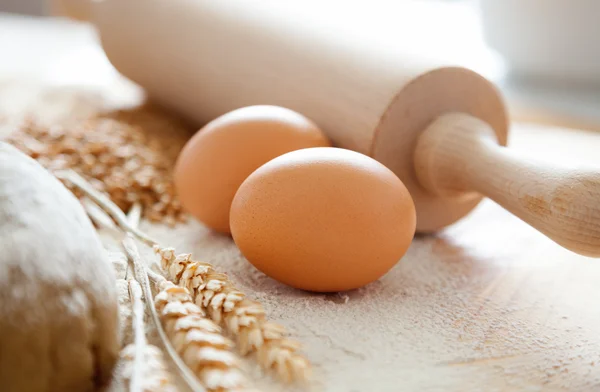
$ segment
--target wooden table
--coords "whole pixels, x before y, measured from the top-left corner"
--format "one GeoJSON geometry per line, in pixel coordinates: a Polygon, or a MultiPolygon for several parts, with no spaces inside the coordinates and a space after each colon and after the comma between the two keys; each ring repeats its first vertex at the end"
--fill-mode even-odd
{"type": "MultiPolygon", "coordinates": [[[[164,227],[144,226],[164,241],[214,263],[229,273],[242,289],[265,303],[272,318],[288,326],[306,345],[305,351],[314,363],[316,380],[311,389],[327,391],[561,391],[600,391],[600,261],[575,255],[561,248],[493,203],[486,201],[465,219],[435,236],[417,237],[403,260],[381,280],[357,291],[331,295],[309,294],[290,289],[267,278],[245,262],[230,239],[213,234],[197,223],[192,222],[173,231],[164,227]]],[[[7,133],[28,113],[52,122],[109,106],[119,107],[140,103],[141,91],[122,79],[110,68],[87,28],[66,22],[0,17],[0,132],[7,133]]],[[[516,124],[511,135],[511,147],[542,159],[575,161],[600,166],[600,133],[545,127],[529,124],[516,124]]],[[[282,388],[260,376],[257,384],[267,391],[282,388]]]]}

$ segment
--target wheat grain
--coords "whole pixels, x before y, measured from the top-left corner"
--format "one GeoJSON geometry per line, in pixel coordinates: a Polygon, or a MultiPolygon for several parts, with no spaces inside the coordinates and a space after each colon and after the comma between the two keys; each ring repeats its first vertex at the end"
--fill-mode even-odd
{"type": "Polygon", "coordinates": [[[66,169],[73,169],[92,183],[95,188],[108,195],[123,210],[129,210],[134,203],[139,202],[144,208],[145,219],[172,224],[185,219],[185,214],[176,196],[172,178],[173,166],[179,151],[183,146],[189,131],[184,123],[164,114],[156,108],[149,105],[131,110],[102,113],[84,120],[79,120],[60,126],[56,125],[49,127],[29,121],[25,122],[6,139],[51,171],[66,169]]]}
{"type": "Polygon", "coordinates": [[[213,322],[205,317],[204,311],[194,304],[187,290],[164,279],[160,284],[161,291],[155,296],[155,306],[162,320],[163,326],[176,351],[192,371],[197,374],[203,385],[210,391],[232,391],[245,390],[249,384],[239,367],[239,358],[230,351],[233,346],[232,342],[223,336],[219,327],[213,322]]]}
{"type": "Polygon", "coordinates": [[[129,280],[129,292],[132,305],[133,317],[132,323],[133,329],[134,343],[130,344],[123,348],[120,355],[125,362],[123,373],[124,378],[129,384],[129,392],[176,392],[176,388],[172,383],[160,349],[147,343],[145,335],[144,322],[144,305],[142,299],[142,289],[138,282],[134,280],[129,280]]]}

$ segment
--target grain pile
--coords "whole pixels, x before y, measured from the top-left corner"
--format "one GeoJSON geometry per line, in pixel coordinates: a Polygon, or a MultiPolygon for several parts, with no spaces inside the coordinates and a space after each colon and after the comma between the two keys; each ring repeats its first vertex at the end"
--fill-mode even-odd
{"type": "Polygon", "coordinates": [[[109,196],[122,210],[127,211],[136,203],[143,205],[144,217],[149,220],[173,225],[177,222],[185,220],[185,215],[176,196],[172,180],[172,171],[177,156],[190,133],[190,129],[182,121],[175,119],[148,105],[136,109],[102,113],[82,121],[78,121],[50,127],[31,121],[24,122],[21,127],[10,135],[7,141],[37,160],[50,171],[72,169],[89,181],[96,189],[109,196]]]}

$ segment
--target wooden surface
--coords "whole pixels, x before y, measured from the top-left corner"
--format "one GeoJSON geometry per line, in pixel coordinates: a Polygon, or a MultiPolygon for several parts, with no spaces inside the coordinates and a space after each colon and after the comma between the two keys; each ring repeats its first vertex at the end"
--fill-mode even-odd
{"type": "MultiPolygon", "coordinates": [[[[143,223],[153,236],[215,264],[228,273],[251,296],[264,302],[272,318],[284,324],[306,345],[305,351],[315,366],[315,381],[310,389],[321,391],[535,391],[600,391],[600,260],[581,257],[563,249],[490,201],[486,201],[465,219],[434,236],[418,236],[401,262],[381,280],[360,290],[332,295],[316,295],[293,290],[269,279],[252,268],[241,256],[230,239],[214,234],[194,222],[173,230],[143,223]]],[[[86,29],[59,22],[0,19],[0,51],[4,60],[0,66],[0,132],[7,133],[27,114],[52,122],[83,115],[98,108],[136,104],[140,99],[140,90],[120,79],[108,65],[86,29]]],[[[517,151],[543,160],[579,162],[600,165],[600,133],[516,124],[508,144],[517,151]]],[[[257,383],[264,391],[281,391],[281,387],[260,376],[257,383]]]]}

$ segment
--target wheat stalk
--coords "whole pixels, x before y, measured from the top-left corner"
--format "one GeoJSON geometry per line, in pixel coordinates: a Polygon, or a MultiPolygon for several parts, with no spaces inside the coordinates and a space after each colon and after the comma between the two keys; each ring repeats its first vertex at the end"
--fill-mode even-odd
{"type": "Polygon", "coordinates": [[[134,339],[134,343],[128,345],[121,350],[120,356],[125,362],[123,373],[125,379],[129,384],[129,391],[134,392],[176,392],[176,388],[171,382],[168,371],[163,359],[162,352],[155,346],[148,344],[146,340],[144,325],[144,305],[142,299],[142,289],[138,282],[134,280],[129,280],[129,292],[132,305],[133,315],[132,326],[134,339]]]}
{"type": "Polygon", "coordinates": [[[103,227],[111,231],[111,233],[119,231],[119,228],[115,224],[111,218],[107,216],[101,208],[87,197],[79,199],[87,214],[94,224],[98,227],[103,227]]]}
{"type": "MultiPolygon", "coordinates": [[[[193,373],[186,365],[177,353],[171,344],[162,326],[153,301],[149,280],[149,274],[155,275],[143,265],[133,239],[127,236],[122,242],[128,260],[133,266],[133,273],[137,279],[141,282],[141,287],[149,307],[151,316],[160,339],[166,351],[190,389],[195,392],[206,392],[205,388],[201,386],[193,373]]],[[[141,214],[141,206],[137,203],[132,206],[127,216],[123,215],[123,219],[133,227],[137,229],[141,214]]],[[[106,226],[106,222],[111,219],[105,215],[99,216],[105,213],[99,208],[92,219],[101,227],[112,229],[114,224],[106,226]]],[[[154,349],[146,347],[146,357],[150,361],[154,360],[158,355],[154,349]]],[[[136,349],[130,345],[122,351],[122,355],[127,359],[132,357],[132,351],[136,349]]],[[[126,380],[132,376],[127,373],[134,370],[125,368],[126,380]]],[[[158,276],[158,279],[154,277],[155,282],[165,278],[158,276]]],[[[130,390],[135,390],[135,386],[130,385],[130,390]]],[[[149,366],[154,367],[151,363],[149,366]]]]}
{"type": "Polygon", "coordinates": [[[188,369],[197,376],[205,388],[212,392],[238,391],[247,390],[248,382],[239,368],[239,361],[235,355],[229,351],[232,346],[231,342],[221,335],[219,327],[210,320],[206,318],[203,311],[193,303],[189,294],[185,288],[176,285],[144,267],[132,237],[129,233],[123,242],[126,252],[134,264],[136,276],[140,275],[142,271],[146,274],[146,278],[150,277],[161,291],[156,296],[154,302],[154,308],[172,348],[175,354],[182,359],[188,369]]]}
{"type": "Polygon", "coordinates": [[[225,327],[230,334],[236,337],[238,349],[243,356],[256,351],[258,361],[263,369],[275,371],[276,375],[285,382],[296,381],[306,381],[310,376],[310,364],[306,358],[298,353],[300,343],[286,338],[287,332],[284,327],[266,320],[266,311],[260,303],[246,298],[242,292],[237,290],[226,274],[220,273],[210,264],[191,260],[191,254],[181,254],[177,255],[174,248],[162,247],[155,241],[129,222],[123,212],[109,199],[97,191],[82,178],[72,171],[55,173],[58,177],[69,182],[78,188],[108,213],[123,230],[133,235],[141,241],[152,247],[161,258],[161,267],[170,280],[187,289],[195,303],[200,309],[205,310],[209,317],[216,323],[225,327]]]}
{"type": "MultiPolygon", "coordinates": [[[[166,351],[190,389],[195,392],[207,392],[199,383],[193,372],[188,368],[171,344],[161,324],[160,319],[157,313],[153,299],[149,281],[149,274],[150,272],[140,260],[139,253],[132,238],[128,234],[122,244],[128,259],[133,268],[133,274],[140,283],[147,303],[157,332],[162,343],[166,351]]],[[[134,205],[127,216],[123,216],[124,221],[137,230],[141,214],[141,206],[134,205]]]]}
{"type": "Polygon", "coordinates": [[[199,383],[193,372],[187,366],[180,356],[179,356],[169,340],[163,328],[154,303],[149,280],[149,271],[141,262],[137,248],[131,236],[127,235],[123,242],[123,246],[130,262],[133,264],[134,274],[136,278],[140,283],[142,287],[144,296],[148,305],[152,318],[160,339],[169,356],[179,371],[182,377],[191,389],[195,392],[205,392],[205,390],[199,383]]]}
{"type": "MultiPolygon", "coordinates": [[[[147,269],[140,259],[139,253],[131,236],[127,235],[123,242],[126,252],[139,272],[143,269],[146,273],[146,277],[150,278],[161,291],[155,296],[154,305],[174,349],[191,371],[198,376],[202,384],[210,391],[240,391],[247,390],[248,382],[239,368],[239,359],[230,350],[233,344],[222,335],[219,327],[205,317],[204,312],[193,303],[189,294],[186,289],[175,285],[171,282],[147,269]]],[[[134,205],[127,215],[127,222],[137,229],[141,215],[141,205],[134,205]]]]}

